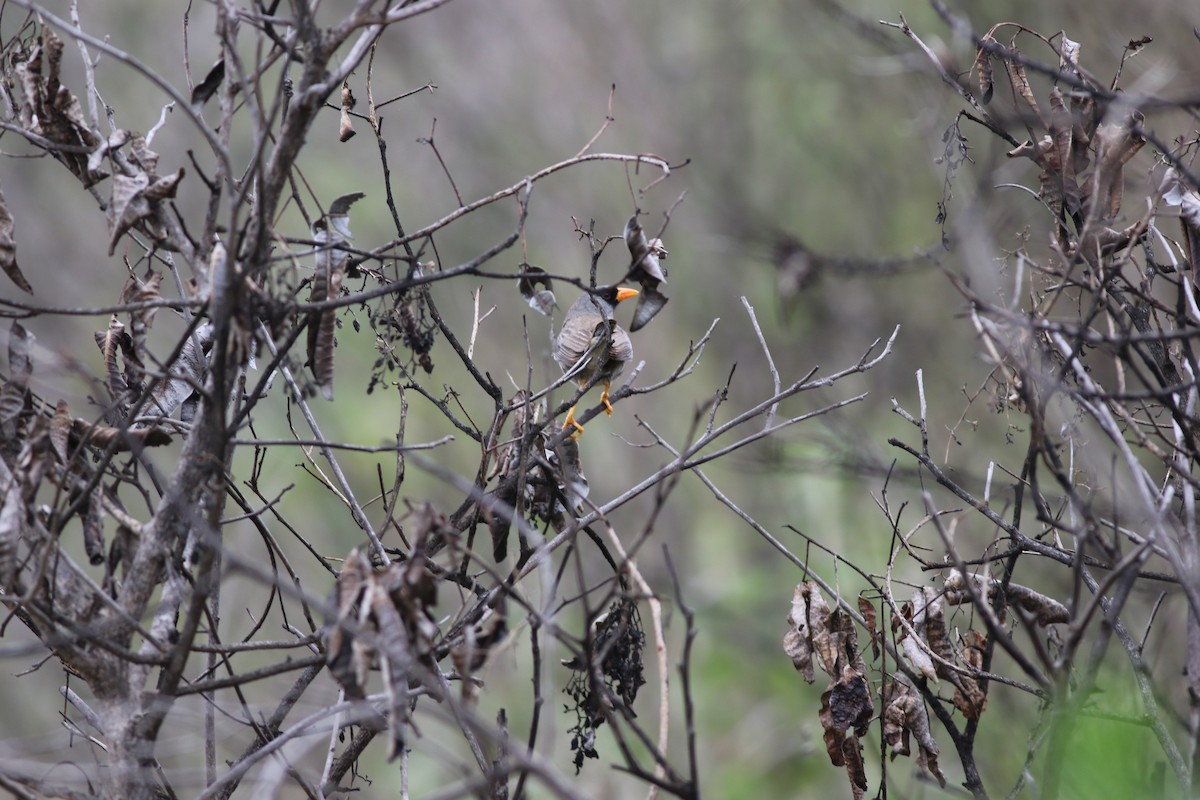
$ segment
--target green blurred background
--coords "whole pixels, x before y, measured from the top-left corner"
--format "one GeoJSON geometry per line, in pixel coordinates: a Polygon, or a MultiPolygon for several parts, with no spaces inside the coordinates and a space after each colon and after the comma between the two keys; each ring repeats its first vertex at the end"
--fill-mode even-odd
{"type": "MultiPolygon", "coordinates": [[[[902,326],[893,357],[872,372],[785,403],[780,414],[796,414],[867,391],[864,401],[725,458],[706,471],[724,492],[849,597],[862,583],[784,527],[794,526],[870,572],[883,573],[892,543],[891,528],[876,504],[895,451],[887,437],[920,440],[891,410],[891,397],[916,412],[916,370],[923,369],[934,450],[965,483],[977,489],[990,460],[1018,470],[1025,451],[1018,417],[992,413],[986,398],[969,403],[988,371],[945,269],[987,286],[1001,280],[1002,253],[1047,233],[1038,206],[1025,194],[992,189],[1003,182],[1037,186],[1031,162],[1009,162],[982,129],[964,126],[972,159],[947,180],[943,136],[961,105],[913,43],[877,21],[905,19],[956,73],[968,70],[974,55],[923,2],[611,2],[459,0],[394,28],[382,38],[373,71],[376,101],[436,84],[382,111],[398,212],[409,231],[423,227],[457,207],[453,190],[427,143],[435,117],[437,147],[465,200],[485,196],[576,153],[603,124],[613,83],[613,121],[593,152],[651,152],[685,166],[638,201],[650,231],[684,190],[667,232],[670,305],[634,341],[643,385],[665,378],[716,317],[721,320],[696,373],[664,391],[622,402],[615,417],[592,422],[582,448],[593,499],[602,503],[668,461],[634,417],[680,446],[696,414],[736,366],[725,418],[768,397],[772,381],[740,296],[755,308],[785,385],[817,365],[824,374],[856,362],[871,342],[902,326]],[[817,257],[811,279],[796,292],[784,274],[798,246],[817,257]],[[950,190],[946,225],[935,219],[950,190]]],[[[821,686],[806,687],[779,646],[798,571],[688,475],[671,498],[642,557],[647,578],[665,598],[671,591],[660,548],[669,548],[700,632],[692,662],[702,783],[707,797],[848,797],[844,773],[827,763],[817,716],[821,686]]],[[[1125,66],[1124,86],[1180,95],[1198,84],[1197,5],[1183,0],[1036,2],[958,3],[977,31],[1006,19],[1083,43],[1082,64],[1103,79],[1113,74],[1126,41],[1149,35],[1155,44],[1125,66]]],[[[9,157],[0,163],[0,181],[17,223],[18,255],[40,301],[72,307],[116,302],[123,278],[121,258],[105,259],[105,219],[69,174],[44,160],[9,157]]],[[[528,262],[585,279],[589,254],[574,232],[573,217],[603,236],[619,234],[634,205],[622,167],[600,162],[561,172],[535,186],[525,242],[528,262]]],[[[433,290],[441,311],[454,330],[469,331],[477,287],[482,309],[497,308],[482,325],[474,357],[509,392],[526,377],[523,325],[529,332],[536,387],[558,376],[549,355],[550,321],[525,307],[511,281],[455,280],[433,290]]],[[[368,194],[351,217],[357,245],[368,249],[392,238],[375,143],[365,126],[346,144],[336,142],[337,112],[330,109],[298,164],[323,201],[354,190],[368,194]]],[[[399,416],[396,391],[365,393],[374,340],[344,324],[339,334],[337,402],[316,404],[325,437],[370,445],[391,442],[399,416]]],[[[114,1],[82,7],[82,24],[185,89],[183,3],[114,1]]],[[[48,665],[30,676],[2,681],[8,720],[0,757],[31,767],[87,758],[50,712],[63,673],[48,665]]],[[[91,334],[107,321],[67,318],[30,322],[42,346],[33,386],[46,398],[67,397],[79,415],[100,389],[78,373],[102,374],[91,334]]],[[[290,516],[321,552],[339,556],[359,541],[343,507],[300,468],[298,452],[272,452],[261,490],[270,497],[289,487],[290,516]]],[[[997,686],[982,726],[985,782],[998,794],[1015,785],[1036,710],[1026,697],[997,686]]],[[[146,131],[167,99],[110,58],[101,58],[96,80],[120,127],[146,131]]],[[[530,690],[524,671],[529,631],[520,629],[486,674],[482,713],[505,707],[521,736],[530,690]]],[[[439,233],[436,256],[445,268],[468,260],[513,230],[515,205],[506,200],[439,233]]],[[[178,204],[184,216],[202,214],[205,197],[185,151],[205,152],[178,112],[155,139],[164,171],[189,168],[178,204]]],[[[449,728],[429,724],[412,757],[414,798],[459,776],[441,765],[461,747],[449,728]]],[[[1151,741],[1139,730],[1091,726],[1077,763],[1081,793],[1116,753],[1137,754],[1151,741]]],[[[486,413],[445,342],[438,341],[425,385],[437,396],[454,386],[479,423],[486,413]]],[[[596,797],[632,797],[637,784],[606,767],[619,753],[603,735],[600,761],[586,764],[579,784],[596,797]]],[[[195,770],[199,704],[182,703],[160,754],[195,770]]],[[[216,57],[211,5],[192,5],[186,46],[196,82],[216,57]]],[[[257,586],[235,575],[223,603],[231,639],[256,615],[257,586]]],[[[1168,639],[1181,608],[1169,599],[1147,648],[1168,678],[1179,663],[1168,639]]],[[[458,493],[411,465],[402,494],[451,510],[458,493]]],[[[547,710],[553,759],[569,771],[559,689],[567,672],[555,669],[547,710]]],[[[343,462],[361,500],[377,494],[376,466],[393,467],[387,457],[346,455],[343,462]]],[[[413,394],[408,441],[432,440],[447,432],[443,419],[413,394]]],[[[914,781],[911,762],[887,766],[896,797],[941,796],[937,787],[914,781]]],[[[478,448],[462,438],[428,456],[460,473],[472,470],[478,448]]],[[[612,521],[627,542],[639,533],[652,500],[648,495],[620,509],[612,521]]],[[[1118,659],[1105,680],[1112,712],[1137,713],[1118,659]]],[[[901,458],[887,498],[894,509],[918,496],[911,465],[901,458]]],[[[376,760],[362,797],[394,796],[394,768],[376,760]]],[[[956,534],[965,549],[980,549],[995,533],[965,515],[956,534]]],[[[287,435],[283,407],[256,416],[257,435],[287,435]]],[[[600,281],[616,280],[626,262],[619,241],[601,262],[600,281]]],[[[1192,130],[1187,120],[1154,117],[1148,124],[1168,140],[1192,130]]],[[[262,547],[248,525],[233,527],[230,540],[253,558],[262,547]]],[[[66,84],[82,93],[78,51],[67,46],[66,84]]],[[[155,328],[164,355],[180,326],[162,313],[155,328]]],[[[879,781],[877,728],[866,743],[872,793],[879,781]]],[[[514,273],[523,257],[519,245],[488,266],[514,273]]],[[[643,692],[641,719],[654,724],[654,679],[643,692]]],[[[953,785],[962,780],[948,741],[941,761],[953,785]]],[[[328,575],[302,564],[317,596],[328,589],[328,575]]],[[[6,6],[0,25],[11,37],[20,14],[6,6]]],[[[293,208],[281,224],[290,234],[305,235],[293,208]]],[[[1149,181],[1149,147],[1130,166],[1149,181]]],[[[1141,765],[1108,778],[1139,785],[1141,765]]],[[[896,579],[932,581],[900,562],[896,579]]],[[[671,643],[682,640],[682,617],[668,618],[671,643]]],[[[321,754],[324,740],[313,739],[293,756],[321,754]]],[[[363,109],[365,68],[350,81],[363,109]]],[[[4,154],[33,152],[7,135],[4,154]]],[[[675,726],[673,757],[682,764],[682,729],[675,726]]],[[[342,4],[326,2],[321,13],[331,22],[342,4]]],[[[560,286],[559,305],[570,304],[574,290],[560,286]]]]}

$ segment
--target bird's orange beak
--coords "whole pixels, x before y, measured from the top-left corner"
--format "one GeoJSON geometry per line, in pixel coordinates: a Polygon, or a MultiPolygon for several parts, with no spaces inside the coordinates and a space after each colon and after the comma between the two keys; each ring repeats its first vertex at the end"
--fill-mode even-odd
{"type": "Polygon", "coordinates": [[[629,299],[638,295],[639,291],[635,289],[623,287],[619,287],[617,291],[616,298],[618,302],[629,299]]]}

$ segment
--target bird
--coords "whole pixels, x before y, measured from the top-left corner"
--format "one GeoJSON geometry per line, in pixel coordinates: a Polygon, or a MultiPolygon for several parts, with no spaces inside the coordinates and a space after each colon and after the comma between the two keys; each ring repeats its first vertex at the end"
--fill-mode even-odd
{"type": "MultiPolygon", "coordinates": [[[[568,309],[554,343],[553,357],[564,373],[576,380],[582,389],[595,379],[604,383],[604,390],[601,399],[607,414],[611,415],[613,410],[608,398],[611,381],[616,378],[633,355],[632,344],[628,332],[614,321],[615,306],[621,301],[637,296],[639,290],[611,285],[580,296],[568,309]]],[[[577,431],[571,438],[583,435],[583,427],[574,419],[575,405],[568,412],[563,428],[575,427],[577,431]]]]}

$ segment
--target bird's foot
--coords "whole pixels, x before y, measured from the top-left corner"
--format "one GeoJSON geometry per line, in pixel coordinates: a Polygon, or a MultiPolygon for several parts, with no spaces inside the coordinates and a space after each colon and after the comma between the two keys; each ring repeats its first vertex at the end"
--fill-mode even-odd
{"type": "Polygon", "coordinates": [[[601,396],[601,401],[605,408],[606,414],[611,416],[613,413],[613,407],[608,398],[609,396],[609,384],[606,383],[601,396]]]}
{"type": "Polygon", "coordinates": [[[574,427],[576,431],[571,434],[569,438],[574,441],[578,440],[582,436],[584,431],[584,427],[574,419],[575,406],[573,406],[568,412],[566,420],[563,425],[563,429],[574,427]]]}

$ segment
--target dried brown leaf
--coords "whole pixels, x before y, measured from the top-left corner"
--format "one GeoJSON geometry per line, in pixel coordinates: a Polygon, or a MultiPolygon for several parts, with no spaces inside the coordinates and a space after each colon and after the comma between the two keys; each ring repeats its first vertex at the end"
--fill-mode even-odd
{"type": "MultiPolygon", "coordinates": [[[[969,676],[956,674],[956,690],[953,700],[954,704],[967,719],[976,719],[986,710],[987,696],[981,689],[977,680],[969,676]]],[[[981,671],[986,645],[986,637],[974,630],[970,630],[963,637],[962,644],[961,659],[967,667],[981,671]]]]}
{"type": "Polygon", "coordinates": [[[413,666],[414,649],[410,637],[409,629],[391,594],[384,587],[377,574],[372,580],[364,602],[369,605],[371,615],[375,623],[379,645],[380,666],[383,673],[388,712],[388,759],[392,760],[402,752],[405,744],[410,712],[409,676],[413,666]]]}
{"type": "Polygon", "coordinates": [[[327,626],[325,638],[325,657],[330,672],[350,699],[361,699],[364,695],[364,687],[370,664],[369,651],[353,647],[356,637],[345,627],[346,623],[356,621],[360,602],[372,570],[370,563],[357,548],[349,552],[343,563],[343,567],[331,592],[330,605],[337,609],[336,618],[327,626]]]}
{"type": "Polygon", "coordinates": [[[10,328],[8,357],[9,361],[9,377],[0,388],[0,440],[12,442],[18,431],[21,415],[29,405],[30,397],[27,386],[32,370],[30,351],[35,337],[15,320],[10,328]]]}
{"type": "Polygon", "coordinates": [[[1059,71],[1068,74],[1079,75],[1079,57],[1081,49],[1081,44],[1070,39],[1066,36],[1065,31],[1060,31],[1060,37],[1059,54],[1060,52],[1059,71]]]}
{"type": "Polygon", "coordinates": [[[225,76],[225,61],[222,57],[210,69],[201,82],[194,87],[190,100],[192,106],[198,110],[213,96],[224,80],[225,76]]]}
{"type": "Polygon", "coordinates": [[[16,257],[15,228],[15,221],[8,207],[2,192],[0,190],[0,269],[22,290],[30,294],[34,294],[32,288],[18,266],[16,257]]]}
{"type": "Polygon", "coordinates": [[[19,116],[22,127],[54,143],[67,146],[70,151],[58,151],[56,157],[89,187],[95,180],[88,174],[86,155],[78,150],[90,150],[100,144],[100,138],[93,133],[85,120],[79,101],[59,80],[64,44],[50,27],[43,27],[35,44],[29,49],[27,58],[14,64],[23,95],[19,116]]]}
{"type": "Polygon", "coordinates": [[[172,442],[171,434],[165,429],[157,426],[130,429],[126,428],[94,425],[81,418],[73,421],[72,430],[75,435],[86,440],[89,445],[103,449],[111,448],[113,452],[127,452],[144,447],[153,447],[164,446],[172,442]]]}
{"type": "Polygon", "coordinates": [[[12,595],[20,593],[17,583],[17,548],[24,529],[27,509],[19,485],[4,462],[0,459],[0,490],[3,494],[0,504],[0,592],[12,595]]]}
{"type": "MultiPolygon", "coordinates": [[[[1009,605],[1017,606],[1035,618],[1040,626],[1070,622],[1069,610],[1061,603],[1046,595],[1019,584],[1009,583],[1007,587],[1005,602],[1009,605]]],[[[974,594],[986,598],[994,605],[1002,586],[1000,582],[993,578],[972,574],[965,576],[957,570],[951,570],[943,585],[944,595],[948,603],[955,604],[971,602],[972,590],[968,589],[967,580],[971,581],[974,594]]]]}
{"type": "Polygon", "coordinates": [[[826,750],[834,766],[842,766],[846,768],[854,796],[861,797],[867,786],[859,737],[866,735],[874,711],[869,688],[863,675],[849,666],[844,666],[839,676],[822,695],[819,716],[824,732],[826,750]]]}
{"type": "MultiPolygon", "coordinates": [[[[152,204],[175,195],[178,184],[186,174],[182,167],[175,173],[160,179],[147,172],[139,172],[133,175],[114,174],[112,178],[112,187],[108,213],[108,219],[110,231],[109,256],[115,252],[117,243],[124,234],[133,227],[143,223],[149,234],[157,240],[162,238],[162,233],[158,231],[152,218],[155,210],[152,204]]],[[[146,160],[153,160],[147,155],[146,160]]]]}
{"type": "MultiPolygon", "coordinates": [[[[326,400],[333,401],[334,359],[337,309],[327,309],[318,313],[318,324],[316,336],[312,341],[313,350],[310,354],[310,361],[318,387],[326,400]]],[[[335,299],[340,296],[342,284],[348,257],[344,257],[334,269],[328,280],[326,299],[335,299]]]]}
{"type": "Polygon", "coordinates": [[[106,386],[115,405],[114,414],[105,415],[111,420],[123,419],[129,399],[130,390],[120,366],[119,357],[123,354],[127,355],[132,352],[132,341],[125,329],[125,326],[114,313],[110,318],[107,330],[94,332],[94,339],[104,359],[106,378],[106,386]]]}
{"type": "Polygon", "coordinates": [[[146,412],[169,416],[195,392],[203,386],[208,364],[205,350],[212,342],[213,330],[211,324],[204,323],[189,337],[182,350],[179,357],[171,366],[166,377],[157,381],[152,392],[151,401],[146,412]]]}
{"type": "Polygon", "coordinates": [[[860,594],[857,601],[859,610],[866,622],[871,645],[873,658],[877,661],[881,656],[880,638],[877,626],[877,615],[873,604],[864,596],[860,594]]]}
{"type": "Polygon", "coordinates": [[[1017,94],[1025,103],[1042,125],[1046,125],[1025,71],[1024,66],[1016,60],[1020,55],[1020,50],[1011,43],[1009,49],[1015,57],[1003,59],[1004,66],[1013,87],[1017,94]]]}
{"type": "Polygon", "coordinates": [[[950,642],[942,606],[931,588],[925,587],[923,591],[925,605],[922,612],[924,619],[923,633],[926,641],[933,653],[942,660],[935,664],[939,675],[945,677],[952,672],[948,667],[943,666],[942,661],[952,663],[954,659],[953,649],[950,642]]]}
{"type": "Polygon", "coordinates": [[[348,82],[344,82],[341,91],[340,117],[339,132],[339,141],[344,143],[353,137],[356,133],[353,127],[353,121],[350,112],[355,107],[356,101],[350,88],[348,82]]]}
{"type": "Polygon", "coordinates": [[[892,758],[911,755],[910,736],[917,739],[919,750],[917,764],[922,771],[933,775],[943,789],[946,785],[946,780],[937,762],[940,751],[931,731],[927,711],[921,698],[911,687],[904,676],[900,675],[889,683],[884,692],[883,734],[892,758]]]}
{"type": "Polygon", "coordinates": [[[32,373],[32,363],[31,352],[35,337],[18,322],[14,321],[10,328],[8,355],[10,381],[17,384],[21,387],[25,388],[32,373]]]}
{"type": "Polygon", "coordinates": [[[1050,115],[1049,130],[1053,148],[1051,154],[1043,163],[1043,171],[1040,175],[1043,197],[1058,216],[1065,212],[1076,216],[1080,210],[1079,188],[1076,177],[1072,146],[1074,123],[1071,113],[1064,104],[1061,90],[1055,86],[1050,93],[1050,115]]]}
{"type": "Polygon", "coordinates": [[[994,86],[993,71],[989,52],[981,45],[995,41],[992,37],[987,36],[982,38],[977,51],[974,68],[978,75],[981,104],[986,106],[992,101],[994,86]]]}
{"type": "Polygon", "coordinates": [[[1100,218],[1101,224],[1108,224],[1115,220],[1121,208],[1125,183],[1123,175],[1124,165],[1137,154],[1147,141],[1139,131],[1144,118],[1140,112],[1135,111],[1131,117],[1119,123],[1101,123],[1096,130],[1097,163],[1092,176],[1090,191],[1091,202],[1103,204],[1100,218]]]}
{"type": "Polygon", "coordinates": [[[83,506],[83,539],[85,551],[92,565],[97,566],[105,562],[105,549],[103,527],[104,512],[100,494],[104,489],[97,487],[92,492],[88,500],[83,506]]]}
{"type": "Polygon", "coordinates": [[[556,300],[551,279],[542,268],[523,263],[518,282],[518,289],[521,295],[534,310],[545,316],[549,316],[557,306],[556,300]],[[542,287],[539,291],[538,286],[542,287]]]}
{"type": "Polygon", "coordinates": [[[69,404],[64,400],[60,400],[57,405],[50,426],[49,436],[53,448],[60,462],[66,465],[70,454],[70,438],[73,428],[74,422],[70,415],[69,404]]]}
{"type": "Polygon", "coordinates": [[[816,680],[811,659],[815,653],[823,670],[832,677],[836,675],[837,644],[829,628],[831,613],[816,584],[808,580],[796,586],[788,619],[789,626],[784,638],[784,650],[792,659],[796,669],[802,671],[806,681],[811,683],[816,680]]]}
{"type": "Polygon", "coordinates": [[[642,285],[629,331],[636,331],[645,326],[668,303],[668,298],[659,290],[659,286],[666,283],[667,273],[661,262],[667,258],[667,251],[660,239],[647,240],[635,213],[627,222],[624,232],[624,237],[631,256],[631,264],[625,280],[634,280],[642,285]]]}

